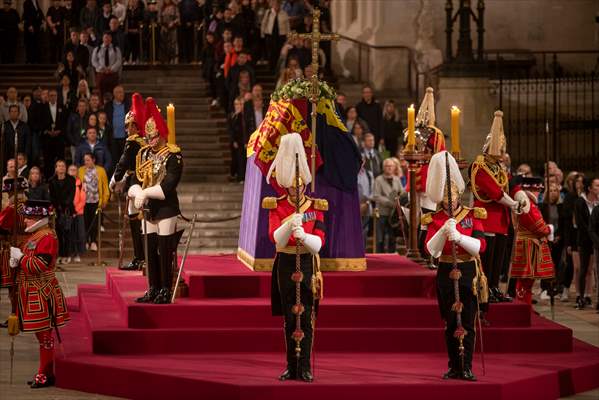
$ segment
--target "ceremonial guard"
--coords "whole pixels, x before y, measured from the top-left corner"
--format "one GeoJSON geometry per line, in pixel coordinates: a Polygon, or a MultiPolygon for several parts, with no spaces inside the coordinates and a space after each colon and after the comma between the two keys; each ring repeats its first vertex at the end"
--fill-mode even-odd
{"type": "MultiPolygon", "coordinates": [[[[445,140],[444,135],[440,129],[435,126],[436,120],[434,104],[435,104],[433,88],[428,87],[419,109],[415,120],[416,126],[416,146],[431,156],[441,151],[445,150],[445,140]]],[[[418,202],[422,215],[436,210],[436,203],[430,199],[426,191],[428,171],[429,165],[426,163],[417,168],[416,175],[415,188],[418,195],[418,202]]],[[[424,246],[426,234],[426,226],[421,225],[419,233],[419,237],[418,244],[421,254],[424,254],[424,246]]],[[[404,137],[407,139],[408,130],[404,130],[404,137]]],[[[410,181],[405,189],[409,192],[410,181]]]]}
{"type": "Polygon", "coordinates": [[[553,240],[554,226],[546,224],[537,205],[539,193],[543,191],[543,179],[539,177],[517,177],[519,187],[526,193],[530,200],[530,209],[516,217],[514,223],[515,237],[514,250],[511,262],[511,278],[517,278],[516,289],[517,298],[532,306],[532,286],[535,279],[551,279],[555,276],[554,267],[548,242],[553,240]]]}
{"type": "Polygon", "coordinates": [[[316,314],[319,300],[322,296],[322,276],[319,269],[319,251],[324,244],[325,236],[324,213],[328,208],[327,200],[310,198],[304,194],[306,186],[311,182],[312,178],[306,159],[305,149],[300,135],[296,133],[289,133],[282,136],[278,151],[266,178],[268,183],[272,174],[278,183],[287,193],[279,198],[269,197],[263,198],[263,207],[269,210],[269,236],[276,246],[276,256],[273,264],[271,302],[273,316],[284,315],[284,327],[287,356],[287,369],[280,375],[279,380],[300,379],[308,383],[313,380],[310,360],[316,314]]]}
{"type": "Polygon", "coordinates": [[[483,154],[477,156],[469,169],[470,180],[469,185],[474,197],[474,206],[484,208],[487,213],[487,219],[482,221],[487,243],[487,248],[482,260],[482,264],[489,281],[489,303],[511,301],[511,299],[499,290],[499,279],[507,247],[507,236],[511,218],[511,211],[517,214],[526,213],[530,207],[528,197],[522,190],[513,190],[513,198],[509,194],[509,176],[501,164],[502,159],[506,151],[506,140],[503,129],[502,112],[496,111],[490,132],[483,147],[483,154]]]}
{"type": "MultiPolygon", "coordinates": [[[[134,93],[132,97],[132,105],[130,110],[125,117],[125,125],[128,136],[126,140],[123,152],[115,168],[115,170],[110,182],[110,189],[119,195],[128,191],[132,184],[132,180],[134,179],[137,155],[141,147],[145,145],[143,131],[145,123],[145,111],[142,96],[138,93],[134,93]]],[[[138,210],[136,210],[132,201],[127,201],[127,210],[134,252],[134,259],[127,265],[120,268],[124,270],[138,270],[142,269],[144,258],[143,241],[141,231],[141,221],[138,210]]]]}
{"type": "MultiPolygon", "coordinates": [[[[11,313],[16,313],[15,273],[14,269],[10,268],[10,249],[11,245],[19,246],[23,240],[25,225],[21,214],[15,211],[14,192],[15,194],[14,178],[5,178],[2,183],[2,193],[7,193],[8,197],[8,204],[0,213],[0,288],[8,288],[11,305],[11,313]],[[15,219],[18,221],[15,234],[15,219]]],[[[17,181],[17,191],[19,199],[18,206],[19,211],[23,206],[24,197],[23,193],[27,186],[27,182],[24,177],[19,177],[17,181]]],[[[7,322],[1,322],[0,327],[7,327],[7,322]]]]}
{"type": "Polygon", "coordinates": [[[183,169],[183,160],[180,149],[176,145],[166,143],[169,134],[168,128],[152,97],[146,99],[146,120],[144,132],[148,144],[140,149],[137,155],[135,175],[128,193],[136,209],[143,212],[144,220],[142,224],[144,236],[146,261],[149,284],[148,291],[136,302],[163,304],[170,303],[173,277],[173,269],[176,251],[182,231],[177,231],[177,218],[180,213],[178,196],[176,191],[183,169]]]}
{"type": "Polygon", "coordinates": [[[441,204],[441,209],[437,212],[425,214],[422,218],[422,223],[427,226],[426,247],[431,256],[439,260],[437,275],[437,296],[441,315],[445,323],[445,338],[449,359],[449,370],[443,375],[443,379],[459,379],[474,381],[477,379],[472,372],[472,359],[476,337],[475,320],[478,309],[478,302],[485,302],[487,295],[486,279],[480,267],[479,254],[485,251],[486,245],[483,230],[483,221],[486,216],[485,210],[480,208],[472,209],[461,205],[460,198],[465,186],[456,161],[448,152],[443,151],[434,155],[430,160],[427,187],[427,193],[430,199],[441,204]]]}
{"type": "Polygon", "coordinates": [[[59,339],[58,328],[64,325],[69,319],[66,301],[54,272],[58,250],[58,242],[55,231],[49,226],[49,219],[52,212],[52,207],[50,201],[38,200],[28,200],[20,210],[24,218],[25,232],[29,235],[22,247],[10,247],[10,266],[15,269],[17,276],[18,305],[17,310],[17,318],[9,319],[9,332],[18,329],[24,332],[35,333],[40,345],[40,362],[38,371],[31,383],[31,388],[40,388],[54,385],[54,339],[51,331],[55,328],[59,339]]]}

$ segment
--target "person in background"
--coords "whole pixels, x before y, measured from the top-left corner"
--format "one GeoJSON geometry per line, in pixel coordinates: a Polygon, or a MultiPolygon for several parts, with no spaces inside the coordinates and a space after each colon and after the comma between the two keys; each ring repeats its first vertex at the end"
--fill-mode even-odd
{"type": "Polygon", "coordinates": [[[345,114],[345,125],[349,132],[353,133],[354,124],[357,122],[361,123],[362,128],[368,130],[368,125],[365,121],[358,117],[358,114],[355,106],[350,106],[352,107],[347,108],[345,114]]]}
{"type": "MultiPolygon", "coordinates": [[[[177,30],[180,23],[179,9],[173,0],[164,0],[163,3],[160,14],[160,32],[161,38],[160,42],[161,48],[161,58],[163,63],[172,64],[176,64],[178,59],[177,50],[177,30]]],[[[191,41],[193,44],[193,39],[191,41]]]]}
{"type": "Polygon", "coordinates": [[[30,168],[28,165],[28,158],[26,154],[24,153],[18,153],[17,158],[17,172],[18,176],[26,178],[28,178],[29,174],[30,168]]]}
{"type": "Polygon", "coordinates": [[[261,36],[265,39],[268,59],[271,70],[275,71],[278,59],[282,46],[287,41],[287,36],[291,29],[290,28],[289,17],[286,12],[281,9],[280,0],[271,0],[271,8],[267,10],[262,20],[261,27],[261,36]]]}
{"type": "Polygon", "coordinates": [[[98,139],[107,145],[111,142],[112,138],[112,130],[110,125],[108,122],[107,115],[105,111],[101,111],[97,114],[98,122],[97,127],[98,135],[98,139]]]}
{"type": "Polygon", "coordinates": [[[126,15],[126,20],[125,27],[126,25],[127,44],[124,57],[125,63],[130,63],[134,64],[140,61],[140,44],[141,24],[143,23],[144,13],[144,3],[140,0],[129,0],[126,15]]]}
{"type": "Polygon", "coordinates": [[[371,133],[366,133],[363,137],[363,147],[362,154],[365,161],[365,165],[364,168],[371,172],[375,178],[379,176],[382,172],[382,159],[380,154],[375,147],[375,136],[371,133]]]}
{"type": "Polygon", "coordinates": [[[18,93],[17,89],[13,85],[7,89],[6,94],[6,99],[2,104],[1,111],[2,115],[0,119],[2,121],[7,121],[11,118],[9,116],[10,106],[16,105],[18,109],[18,119],[26,123],[28,122],[28,113],[26,108],[23,103],[18,101],[18,93]]]}
{"type": "Polygon", "coordinates": [[[118,85],[120,72],[122,67],[122,59],[121,50],[112,44],[112,36],[109,32],[105,32],[102,36],[102,44],[93,51],[91,59],[95,72],[96,85],[100,92],[100,95],[103,97],[105,93],[112,93],[113,89],[118,85]]]}
{"type": "Polygon", "coordinates": [[[76,98],[79,99],[83,98],[84,99],[88,101],[90,100],[91,96],[91,94],[88,83],[85,79],[81,79],[78,84],[76,92],[76,98]]]}
{"type": "Polygon", "coordinates": [[[48,96],[49,100],[45,107],[42,118],[43,124],[41,141],[43,146],[42,151],[44,162],[44,175],[48,180],[54,172],[54,166],[56,161],[64,157],[65,141],[65,127],[66,119],[70,112],[58,103],[58,95],[56,89],[50,89],[48,96]]]}
{"type": "MultiPolygon", "coordinates": [[[[599,298],[599,282],[596,281],[599,280],[599,205],[596,205],[593,209],[591,213],[589,224],[589,236],[590,236],[594,246],[595,270],[597,298],[599,298]]],[[[597,313],[599,313],[599,300],[596,306],[597,313]]]]}
{"type": "Polygon", "coordinates": [[[14,156],[15,152],[15,133],[17,133],[18,147],[18,153],[25,153],[27,148],[27,143],[31,136],[29,127],[26,123],[19,119],[19,107],[13,103],[9,108],[9,118],[4,124],[3,129],[4,139],[3,148],[4,154],[8,157],[14,156]]]}
{"type": "Polygon", "coordinates": [[[346,109],[345,109],[347,102],[346,96],[343,92],[338,92],[337,95],[335,102],[336,110],[338,114],[344,123],[345,123],[346,115],[346,109]]]}
{"type": "Polygon", "coordinates": [[[29,170],[28,179],[28,188],[26,191],[27,198],[31,200],[42,200],[49,201],[50,199],[48,186],[42,182],[43,181],[40,169],[35,166],[29,170]]]}
{"type": "Polygon", "coordinates": [[[65,9],[61,5],[59,0],[52,0],[52,4],[48,9],[46,16],[46,28],[49,33],[50,51],[50,63],[57,63],[62,56],[64,41],[64,31],[65,9]]]}
{"type": "Polygon", "coordinates": [[[127,135],[125,124],[125,117],[131,107],[131,99],[125,97],[125,91],[123,85],[117,85],[113,91],[113,99],[109,102],[105,103],[105,110],[107,118],[107,124],[111,127],[112,135],[109,141],[105,143],[110,151],[111,159],[116,161],[119,160],[123,152],[127,135]]]}
{"type": "Polygon", "coordinates": [[[26,63],[31,64],[35,64],[40,62],[40,46],[41,38],[40,34],[44,20],[44,14],[37,0],[26,0],[23,4],[23,18],[24,39],[26,50],[26,63]]]}
{"type": "Polygon", "coordinates": [[[359,150],[363,148],[363,143],[365,131],[364,127],[361,122],[357,122],[353,124],[353,129],[350,131],[352,135],[352,138],[356,144],[359,150]]]}
{"type": "Polygon", "coordinates": [[[244,127],[243,102],[242,98],[239,97],[234,100],[234,105],[232,113],[228,116],[228,127],[230,139],[231,162],[230,169],[230,180],[236,180],[239,182],[243,182],[245,177],[245,163],[246,159],[245,154],[244,127]]]}
{"type": "Polygon", "coordinates": [[[599,205],[599,176],[586,181],[584,185],[584,190],[574,204],[574,216],[578,231],[577,243],[580,256],[580,270],[578,278],[579,284],[576,302],[576,308],[580,310],[592,305],[591,299],[587,289],[591,289],[591,285],[587,285],[587,277],[590,276],[591,269],[594,263],[592,259],[593,253],[593,243],[589,234],[589,225],[591,212],[596,205],[599,205]]]}
{"type": "Polygon", "coordinates": [[[399,146],[400,138],[403,132],[403,128],[395,102],[392,99],[385,102],[383,109],[383,115],[382,128],[383,134],[378,144],[383,146],[388,151],[390,156],[395,156],[399,146]]]}
{"type": "Polygon", "coordinates": [[[74,164],[80,166],[85,166],[85,155],[89,153],[94,154],[94,163],[106,170],[110,170],[112,163],[111,155],[104,143],[98,140],[98,135],[96,127],[88,127],[86,131],[86,136],[85,140],[81,141],[76,151],[74,159],[74,164]]]}
{"type": "Polygon", "coordinates": [[[66,173],[66,163],[62,160],[58,160],[55,165],[55,175],[50,179],[49,184],[50,198],[56,213],[56,229],[59,242],[59,250],[57,263],[61,265],[68,256],[69,238],[69,234],[71,227],[71,221],[74,211],[75,179],[66,173]]]}
{"type": "MultiPolygon", "coordinates": [[[[18,11],[11,7],[11,0],[4,0],[3,3],[4,7],[0,11],[0,34],[3,39],[0,43],[0,63],[5,64],[12,64],[15,62],[17,45],[19,33],[19,29],[20,17],[18,11]]],[[[0,117],[0,123],[2,120],[0,117]]]]}
{"type": "Polygon", "coordinates": [[[383,173],[374,179],[373,197],[379,211],[380,217],[376,226],[377,232],[377,253],[395,253],[396,240],[394,230],[390,224],[389,219],[396,204],[396,198],[405,192],[398,177],[394,175],[396,167],[394,162],[390,159],[386,159],[383,163],[383,173]]]}
{"type": "Polygon", "coordinates": [[[86,202],[86,195],[83,189],[83,182],[79,179],[77,166],[71,164],[68,168],[68,175],[75,179],[74,212],[72,216],[71,225],[68,256],[67,261],[70,262],[71,260],[76,263],[81,262],[80,256],[86,252],[86,235],[84,217],[84,210],[86,202]]]}
{"type": "MultiPolygon", "coordinates": [[[[371,221],[374,201],[373,192],[374,178],[371,171],[367,170],[364,166],[365,162],[364,156],[362,156],[362,164],[358,176],[358,190],[360,205],[360,212],[362,229],[365,247],[367,247],[366,243],[371,226],[371,221]]],[[[372,252],[376,252],[374,248],[372,252]]]]}
{"type": "Polygon", "coordinates": [[[83,190],[85,193],[85,201],[84,214],[86,238],[86,247],[93,251],[97,251],[97,216],[96,211],[99,209],[104,209],[108,203],[110,195],[107,176],[104,168],[95,164],[96,159],[92,152],[84,154],[84,165],[79,168],[78,175],[79,180],[83,183],[83,190]]]}
{"type": "Polygon", "coordinates": [[[375,99],[372,88],[369,86],[365,86],[362,90],[362,99],[356,106],[356,110],[358,115],[361,119],[365,120],[369,127],[369,131],[375,135],[375,143],[378,143],[383,136],[383,111],[379,102],[375,99]]]}
{"type": "Polygon", "coordinates": [[[124,0],[116,0],[113,5],[112,13],[115,18],[116,16],[119,26],[123,26],[125,22],[127,9],[124,3],[126,1],[124,0]]]}
{"type": "Polygon", "coordinates": [[[71,86],[71,82],[70,78],[68,74],[64,74],[60,79],[60,85],[57,90],[58,99],[58,103],[66,110],[70,111],[74,109],[77,103],[77,97],[74,91],[71,86]]]}
{"type": "Polygon", "coordinates": [[[67,142],[71,150],[71,158],[74,159],[77,146],[81,143],[82,139],[81,138],[85,132],[87,121],[87,117],[88,103],[84,99],[80,99],[77,104],[76,112],[71,113],[68,119],[66,136],[67,142]]]}

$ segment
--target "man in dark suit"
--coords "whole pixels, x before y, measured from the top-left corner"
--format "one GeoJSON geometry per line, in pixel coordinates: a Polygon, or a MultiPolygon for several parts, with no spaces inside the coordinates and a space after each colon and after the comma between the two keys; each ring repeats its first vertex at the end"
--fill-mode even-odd
{"type": "Polygon", "coordinates": [[[375,178],[382,173],[382,159],[378,151],[375,147],[375,139],[374,134],[370,133],[366,133],[364,136],[363,148],[362,153],[365,160],[364,168],[372,173],[375,178]]]}
{"type": "MultiPolygon", "coordinates": [[[[5,139],[3,146],[3,152],[5,159],[13,158],[15,154],[15,132],[17,133],[18,147],[18,153],[25,153],[27,146],[27,142],[30,136],[30,130],[26,123],[25,123],[19,119],[19,107],[16,105],[9,105],[9,120],[4,123],[3,130],[3,136],[5,139]]],[[[4,166],[2,166],[3,172],[5,172],[4,166]]]]}
{"type": "Polygon", "coordinates": [[[24,38],[26,49],[26,63],[40,63],[40,52],[39,45],[41,37],[40,36],[41,27],[44,19],[44,15],[39,5],[37,0],[25,0],[23,7],[24,38]]]}
{"type": "Polygon", "coordinates": [[[244,118],[244,144],[246,144],[252,134],[258,127],[266,115],[268,107],[268,103],[264,101],[261,92],[262,88],[257,89],[256,87],[261,85],[255,85],[252,91],[252,98],[244,103],[244,112],[243,110],[244,118]]]}
{"type": "Polygon", "coordinates": [[[46,178],[51,177],[54,173],[55,162],[59,159],[64,159],[65,138],[65,125],[68,114],[68,110],[64,109],[57,101],[57,90],[51,89],[48,95],[48,101],[43,110],[42,124],[43,128],[42,133],[43,155],[44,163],[44,174],[46,178]]]}

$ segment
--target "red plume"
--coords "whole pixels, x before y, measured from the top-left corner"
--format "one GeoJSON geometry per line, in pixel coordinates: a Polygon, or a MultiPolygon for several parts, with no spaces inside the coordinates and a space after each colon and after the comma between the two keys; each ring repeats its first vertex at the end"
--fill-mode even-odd
{"type": "Polygon", "coordinates": [[[156,128],[159,132],[161,137],[167,139],[168,137],[168,127],[159,110],[154,100],[151,96],[146,99],[146,113],[145,111],[146,118],[146,122],[151,116],[155,120],[156,128]]]}
{"type": "Polygon", "coordinates": [[[141,136],[145,136],[145,121],[146,123],[144,102],[142,96],[137,92],[132,95],[131,107],[131,111],[134,114],[136,123],[138,127],[140,137],[141,136]]]}

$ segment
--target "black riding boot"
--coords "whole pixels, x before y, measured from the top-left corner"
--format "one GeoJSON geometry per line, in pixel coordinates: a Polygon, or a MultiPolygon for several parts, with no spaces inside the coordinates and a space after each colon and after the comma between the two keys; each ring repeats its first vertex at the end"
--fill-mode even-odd
{"type": "Polygon", "coordinates": [[[166,236],[158,236],[158,246],[160,257],[160,294],[154,299],[154,303],[159,304],[166,304],[170,303],[172,294],[173,272],[174,268],[173,264],[176,248],[175,237],[177,233],[166,236]]]}
{"type": "Polygon", "coordinates": [[[141,220],[138,219],[136,214],[134,215],[129,215],[129,222],[134,253],[133,260],[126,265],[121,268],[123,270],[139,270],[143,268],[144,259],[143,236],[141,232],[141,220]]]}
{"type": "Polygon", "coordinates": [[[136,302],[143,303],[148,303],[153,302],[155,297],[157,296],[160,289],[160,261],[158,253],[158,235],[155,233],[151,233],[147,235],[148,253],[147,274],[149,282],[149,288],[145,295],[135,300],[136,302]]]}

